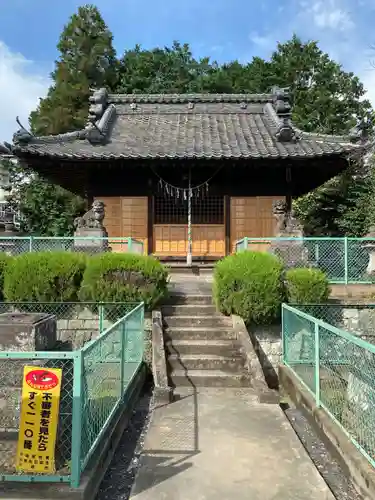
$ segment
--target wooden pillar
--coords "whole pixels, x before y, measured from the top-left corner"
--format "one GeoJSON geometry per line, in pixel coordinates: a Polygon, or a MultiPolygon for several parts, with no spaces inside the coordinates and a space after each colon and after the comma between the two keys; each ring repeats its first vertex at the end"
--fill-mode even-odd
{"type": "Polygon", "coordinates": [[[231,252],[231,215],[230,206],[231,204],[229,195],[225,195],[224,198],[224,213],[225,235],[225,255],[229,255],[231,252]]]}
{"type": "Polygon", "coordinates": [[[148,253],[149,255],[153,253],[154,247],[153,235],[154,217],[154,199],[153,195],[148,195],[148,213],[147,222],[148,244],[148,253]]]}
{"type": "Polygon", "coordinates": [[[291,166],[288,165],[286,168],[286,181],[287,185],[286,200],[287,210],[290,211],[292,207],[292,196],[293,188],[292,179],[292,175],[291,166]]]}

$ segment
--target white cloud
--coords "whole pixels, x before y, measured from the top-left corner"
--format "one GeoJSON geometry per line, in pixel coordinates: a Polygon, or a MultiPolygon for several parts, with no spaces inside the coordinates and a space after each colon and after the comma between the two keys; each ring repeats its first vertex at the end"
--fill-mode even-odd
{"type": "Polygon", "coordinates": [[[35,72],[32,61],[27,60],[22,54],[12,52],[1,40],[0,43],[0,142],[5,141],[11,141],[12,136],[18,127],[15,121],[17,115],[26,128],[28,125],[28,117],[30,112],[35,109],[38,103],[38,99],[45,96],[49,85],[49,79],[47,75],[35,72]]]}
{"type": "Polygon", "coordinates": [[[350,14],[345,8],[341,0],[315,0],[313,3],[302,0],[300,3],[302,10],[313,22],[319,29],[326,29],[340,31],[352,30],[355,26],[350,14]]]}

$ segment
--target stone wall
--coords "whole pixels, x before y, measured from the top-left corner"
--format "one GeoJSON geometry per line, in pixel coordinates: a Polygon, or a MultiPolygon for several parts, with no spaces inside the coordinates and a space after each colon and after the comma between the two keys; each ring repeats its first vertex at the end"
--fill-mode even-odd
{"type": "Polygon", "coordinates": [[[343,308],[342,313],[342,328],[347,331],[371,343],[375,343],[375,308],[356,308],[352,307],[350,308],[343,308]]]}
{"type": "MultiPolygon", "coordinates": [[[[272,386],[277,385],[278,375],[278,368],[282,358],[282,345],[281,324],[277,325],[251,327],[248,331],[261,363],[267,382],[272,386]]],[[[370,343],[375,344],[375,308],[367,308],[343,307],[340,313],[341,320],[335,315],[336,320],[334,326],[341,328],[353,334],[370,343]]]]}
{"type": "MultiPolygon", "coordinates": [[[[77,350],[81,348],[88,342],[98,337],[99,333],[99,315],[87,308],[83,308],[66,314],[66,318],[60,316],[57,322],[57,338],[63,347],[77,350]]],[[[148,314],[145,315],[145,352],[147,345],[147,341],[151,336],[151,316],[148,314]]],[[[114,322],[104,318],[103,325],[104,330],[108,329],[114,322]]]]}
{"type": "Polygon", "coordinates": [[[248,329],[250,337],[259,358],[267,382],[271,388],[277,388],[278,384],[278,368],[281,361],[282,351],[281,328],[281,324],[276,325],[252,327],[248,329]]]}

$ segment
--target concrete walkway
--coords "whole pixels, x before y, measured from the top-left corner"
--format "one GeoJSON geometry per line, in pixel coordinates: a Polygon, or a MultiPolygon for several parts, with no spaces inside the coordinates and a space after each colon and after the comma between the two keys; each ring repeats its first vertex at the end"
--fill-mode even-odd
{"type": "Polygon", "coordinates": [[[333,496],[311,461],[278,405],[260,404],[251,389],[179,389],[180,400],[156,409],[146,438],[140,470],[132,491],[131,500],[277,500],[334,500],[333,496]]]}

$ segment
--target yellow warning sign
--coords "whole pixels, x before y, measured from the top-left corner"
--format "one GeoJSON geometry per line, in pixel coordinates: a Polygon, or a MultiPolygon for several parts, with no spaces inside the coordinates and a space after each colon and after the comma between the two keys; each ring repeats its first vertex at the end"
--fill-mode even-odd
{"type": "Polygon", "coordinates": [[[16,469],[21,472],[50,474],[55,472],[55,450],[59,413],[62,374],[63,370],[32,366],[24,366],[22,393],[22,399],[16,465],[16,469]]]}

